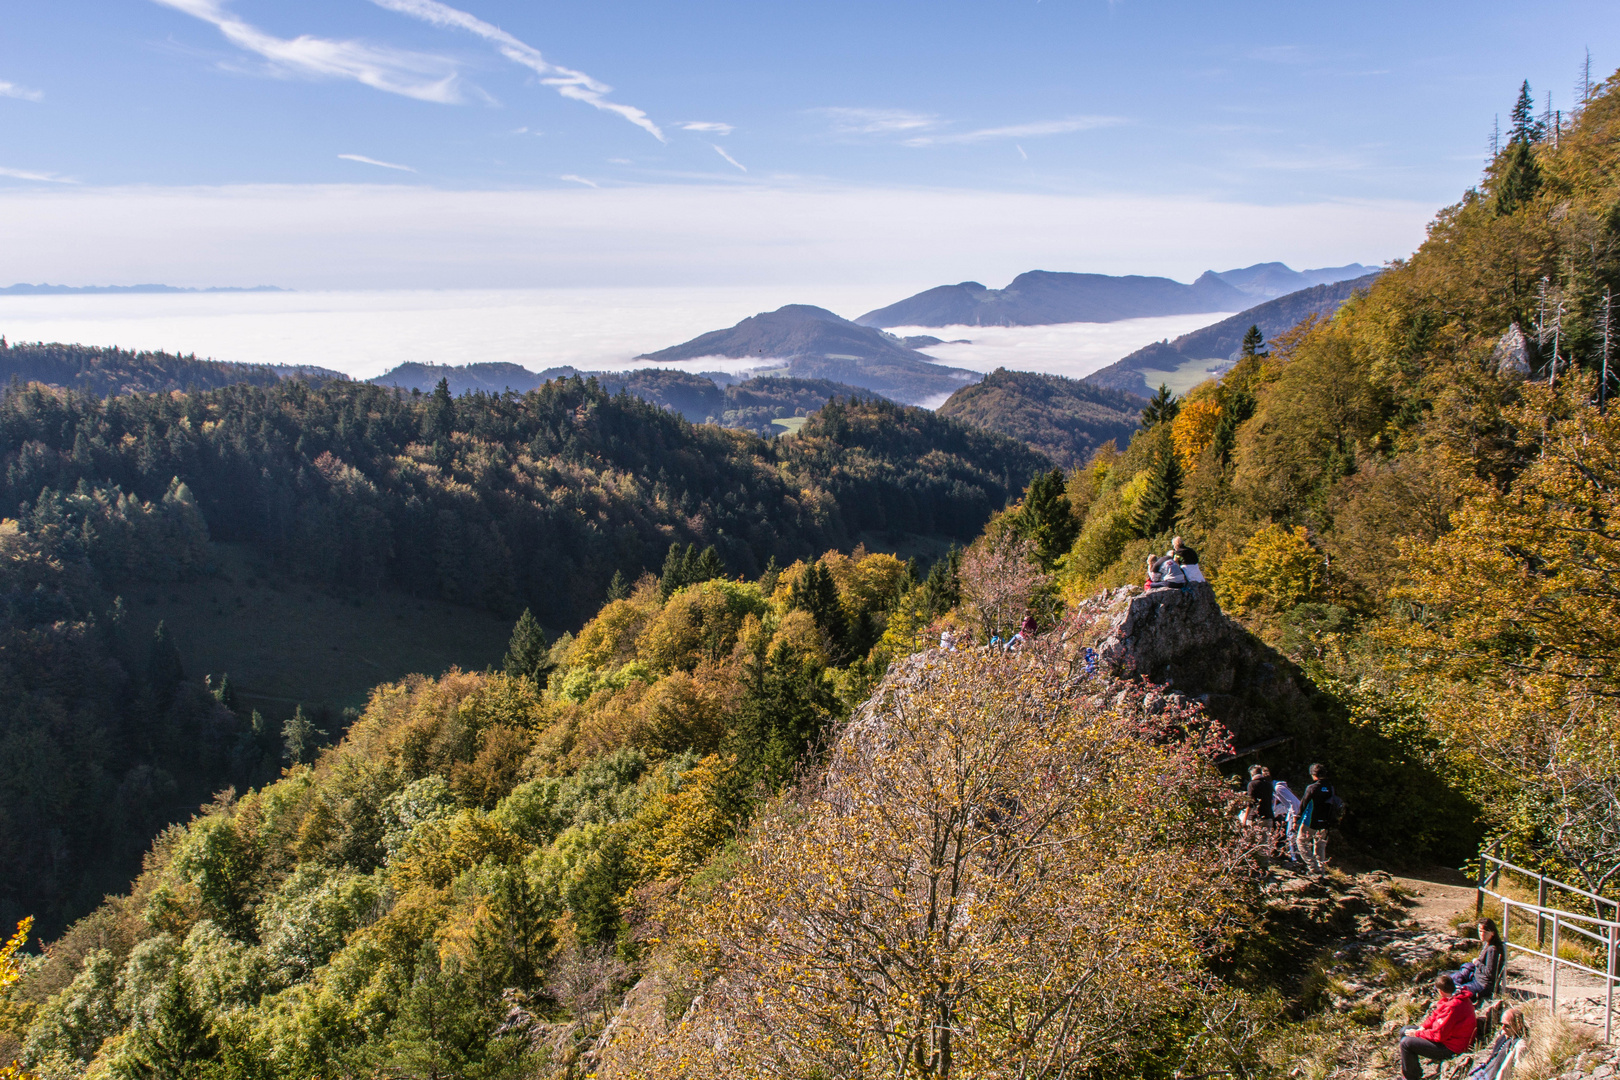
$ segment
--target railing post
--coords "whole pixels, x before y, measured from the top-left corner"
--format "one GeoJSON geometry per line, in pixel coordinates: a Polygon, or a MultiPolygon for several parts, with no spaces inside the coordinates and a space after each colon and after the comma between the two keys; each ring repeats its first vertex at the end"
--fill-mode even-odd
{"type": "Polygon", "coordinates": [[[1610,923],[1607,928],[1608,944],[1605,1025],[1605,1043],[1612,1043],[1612,1027],[1614,1004],[1614,990],[1617,972],[1617,930],[1620,930],[1620,911],[1616,912],[1616,921],[1610,923]]]}
{"type": "Polygon", "coordinates": [[[1549,1007],[1551,1013],[1556,1014],[1557,1005],[1558,969],[1559,916],[1555,910],[1552,917],[1551,961],[1549,1007]]]}
{"type": "Polygon", "coordinates": [[[1488,875],[1488,854],[1482,853],[1480,862],[1476,892],[1476,921],[1482,918],[1485,898],[1485,891],[1488,875]]]}
{"type": "Polygon", "coordinates": [[[1538,874],[1538,881],[1537,904],[1538,908],[1537,919],[1537,946],[1538,950],[1544,947],[1545,941],[1545,921],[1544,910],[1546,906],[1546,878],[1538,874]]]}

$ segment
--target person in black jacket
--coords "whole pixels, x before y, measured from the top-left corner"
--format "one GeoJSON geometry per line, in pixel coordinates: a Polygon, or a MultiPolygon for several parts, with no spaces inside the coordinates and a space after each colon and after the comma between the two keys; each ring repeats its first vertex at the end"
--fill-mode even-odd
{"type": "Polygon", "coordinates": [[[1311,783],[1302,795],[1299,816],[1299,834],[1298,845],[1301,857],[1310,873],[1326,873],[1327,830],[1333,823],[1331,804],[1335,792],[1328,778],[1328,771],[1325,765],[1318,763],[1310,766],[1311,783]]]}
{"type": "Polygon", "coordinates": [[[1276,816],[1273,806],[1275,782],[1270,773],[1263,765],[1255,764],[1249,769],[1250,780],[1246,790],[1251,802],[1247,818],[1248,824],[1264,827],[1274,835],[1268,841],[1267,856],[1271,855],[1275,848],[1276,816]]]}
{"type": "Polygon", "coordinates": [[[1482,946],[1477,959],[1465,963],[1453,976],[1456,985],[1460,988],[1469,990],[1476,1001],[1483,1000],[1490,995],[1505,959],[1503,943],[1493,919],[1485,918],[1478,923],[1478,931],[1482,946]]]}

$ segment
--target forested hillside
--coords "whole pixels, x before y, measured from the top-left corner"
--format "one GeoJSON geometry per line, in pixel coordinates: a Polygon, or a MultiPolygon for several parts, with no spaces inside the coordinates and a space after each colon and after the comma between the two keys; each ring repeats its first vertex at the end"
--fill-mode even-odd
{"type": "Polygon", "coordinates": [[[1620,81],[1612,77],[1561,131],[1542,126],[1527,95],[1517,102],[1507,143],[1476,188],[1438,215],[1423,246],[1337,312],[1263,345],[1251,339],[1233,370],[1175,400],[1155,399],[1147,427],[1120,456],[1101,455],[1073,479],[1068,492],[1084,525],[1061,570],[1069,597],[1142,577],[1144,556],[1179,531],[1198,551],[1224,605],[1300,660],[1361,726],[1409,734],[1446,783],[1476,802],[1483,830],[1506,838],[1518,861],[1611,891],[1620,885],[1616,680],[1612,578],[1617,566],[1615,485],[1620,436],[1600,375],[1615,370],[1613,296],[1620,284],[1620,81]]]}
{"type": "MultiPolygon", "coordinates": [[[[14,389],[0,411],[10,476],[41,494],[6,527],[10,664],[36,679],[6,696],[12,806],[78,759],[78,741],[115,745],[71,698],[81,685],[149,704],[123,730],[134,755],[219,753],[247,772],[287,764],[158,835],[139,877],[29,961],[0,1011],[1,1053],[48,1077],[954,1076],[1315,1077],[1339,1068],[1338,1047],[1414,1018],[1410,1004],[1339,1010],[1334,950],[1280,921],[1282,884],[1263,878],[1262,837],[1238,827],[1223,770],[1257,759],[1285,774],[1325,757],[1350,801],[1342,836],[1383,856],[1464,861],[1489,837],[1515,856],[1620,899],[1620,596],[1620,419],[1608,414],[1612,296],[1620,277],[1620,83],[1614,77],[1559,131],[1542,128],[1526,92],[1482,184],[1440,215],[1422,248],[1337,312],[1268,342],[1252,336],[1225,377],[1148,401],[1135,437],[1064,473],[1009,441],[932,414],[879,403],[833,402],[779,443],[703,427],[574,379],[520,398],[405,396],[370,387],[291,385],[106,402],[14,389]],[[185,682],[160,638],[147,647],[143,677],[122,676],[116,607],[103,619],[96,583],[127,566],[193,573],[216,523],[237,520],[303,572],[409,583],[534,605],[579,578],[579,632],[549,643],[530,612],[518,619],[502,669],[380,685],[340,743],[313,754],[314,725],[283,730],[279,754],[229,700],[185,682]],[[1197,549],[1214,594],[1240,627],[1219,621],[1258,681],[1212,688],[1206,707],[1084,651],[1098,590],[1135,583],[1176,533],[1197,549]],[[1279,740],[1240,749],[1217,718],[1268,687],[1303,718],[1279,740]],[[846,544],[856,533],[907,528],[973,540],[928,569],[846,544]],[[82,655],[104,682],[51,680],[51,653],[82,655]],[[1011,650],[976,647],[1003,642],[1029,616],[1038,636],[1011,650]],[[456,553],[483,534],[491,540],[475,568],[456,553]],[[527,560],[556,549],[548,578],[530,578],[527,560]]],[[[53,835],[43,813],[12,828],[42,877],[87,833],[53,835]]],[[[1380,957],[1390,988],[1438,970],[1380,957]]],[[[1360,894],[1349,925],[1398,898],[1360,894]]]]}
{"type": "Polygon", "coordinates": [[[957,391],[937,410],[940,415],[954,418],[1024,441],[1062,467],[1069,468],[1085,463],[1104,442],[1128,443],[1136,429],[1145,398],[1060,376],[997,369],[977,384],[957,391]]]}
{"type": "Polygon", "coordinates": [[[181,356],[167,353],[51,343],[8,343],[0,337],[0,381],[43,384],[88,392],[100,396],[214,389],[235,384],[272,387],[282,379],[296,376],[315,381],[345,378],[339,373],[318,367],[294,365],[251,365],[197,359],[195,355],[181,356]]]}
{"type": "MultiPolygon", "coordinates": [[[[520,397],[413,395],[342,381],[314,387],[299,380],[194,393],[100,397],[15,386],[0,397],[0,455],[8,479],[0,498],[6,560],[0,572],[0,678],[8,691],[0,703],[1,918],[34,913],[47,933],[125,886],[155,828],[186,814],[223,787],[260,784],[343,730],[346,718],[310,708],[303,733],[283,731],[291,701],[266,721],[196,670],[187,672],[171,636],[132,633],[134,599],[215,573],[214,542],[231,541],[258,550],[258,583],[281,592],[306,584],[351,600],[355,640],[387,609],[370,603],[382,586],[515,617],[529,607],[554,631],[579,626],[613,587],[662,566],[672,541],[712,547],[719,571],[755,575],[818,550],[853,547],[866,531],[905,542],[969,540],[1044,461],[1016,442],[888,403],[838,403],[791,439],[774,442],[689,422],[637,399],[574,378],[520,397]]],[[[213,678],[241,667],[223,659],[213,678]]]]}

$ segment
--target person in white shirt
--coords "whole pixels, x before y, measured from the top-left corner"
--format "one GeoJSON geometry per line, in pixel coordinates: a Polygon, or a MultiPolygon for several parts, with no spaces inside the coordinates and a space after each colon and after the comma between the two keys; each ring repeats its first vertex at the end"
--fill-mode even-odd
{"type": "Polygon", "coordinates": [[[1304,862],[1298,845],[1298,821],[1300,806],[1300,799],[1291,789],[1285,780],[1277,780],[1273,788],[1273,811],[1278,819],[1285,821],[1285,836],[1284,851],[1288,858],[1295,862],[1304,862]]]}

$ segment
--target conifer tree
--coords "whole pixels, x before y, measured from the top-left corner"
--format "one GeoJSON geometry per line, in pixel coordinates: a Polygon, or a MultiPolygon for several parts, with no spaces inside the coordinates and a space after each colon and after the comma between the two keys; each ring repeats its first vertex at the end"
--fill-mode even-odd
{"type": "Polygon", "coordinates": [[[1257,324],[1252,326],[1246,331],[1241,343],[1241,356],[1246,357],[1264,357],[1268,355],[1264,350],[1264,336],[1257,324]]]}
{"type": "Polygon", "coordinates": [[[1079,534],[1080,524],[1066,495],[1065,477],[1061,470],[1054,469],[1050,472],[1038,475],[1031,482],[1017,516],[1018,532],[1033,542],[1043,569],[1050,571],[1058,559],[1072,547],[1079,534]]]}
{"type": "Polygon", "coordinates": [[[136,1028],[129,1038],[127,1052],[116,1061],[115,1072],[132,1080],[188,1080],[205,1075],[218,1049],[208,1018],[194,999],[184,967],[176,962],[163,987],[156,1010],[149,1024],[136,1028]]]}
{"type": "Polygon", "coordinates": [[[1533,198],[1541,186],[1540,170],[1530,143],[1515,139],[1508,147],[1500,174],[1495,186],[1496,211],[1499,216],[1510,214],[1533,198]]]}
{"type": "Polygon", "coordinates": [[[506,673],[513,676],[525,676],[543,684],[553,667],[550,655],[550,646],[540,625],[529,608],[525,608],[515,625],[503,663],[503,667],[506,673]]]}
{"type": "Polygon", "coordinates": [[[1166,532],[1173,527],[1179,511],[1180,466],[1176,456],[1169,446],[1163,446],[1157,454],[1147,488],[1138,504],[1132,519],[1133,526],[1139,535],[1151,538],[1166,532]]]}
{"type": "Polygon", "coordinates": [[[313,723],[304,712],[302,705],[298,705],[293,716],[283,725],[282,734],[285,761],[293,765],[301,764],[313,753],[317,739],[322,733],[315,728],[313,723]]]}
{"type": "Polygon", "coordinates": [[[453,431],[455,411],[454,400],[450,392],[446,378],[441,378],[432,393],[424,414],[424,439],[435,440],[447,438],[453,431]]]}
{"type": "Polygon", "coordinates": [[[612,601],[626,599],[630,594],[630,588],[622,570],[616,569],[608,587],[606,596],[607,600],[612,601]]]}
{"type": "Polygon", "coordinates": [[[790,590],[788,602],[789,609],[807,611],[831,644],[835,660],[843,659],[848,647],[849,628],[832,575],[820,561],[811,564],[790,590]]]}
{"type": "Polygon", "coordinates": [[[1534,102],[1527,79],[1522,84],[1520,93],[1510,114],[1512,125],[1509,132],[1510,145],[1514,143],[1532,144],[1541,140],[1546,134],[1545,126],[1534,114],[1534,102]]]}
{"type": "Polygon", "coordinates": [[[165,705],[172,699],[175,690],[185,677],[183,666],[179,653],[165,622],[159,621],[148,655],[146,667],[146,677],[148,685],[159,703],[165,705]]]}
{"type": "Polygon", "coordinates": [[[1144,429],[1152,428],[1157,424],[1172,421],[1179,410],[1179,401],[1166,385],[1161,383],[1157,391],[1141,414],[1141,424],[1144,429]]]}

